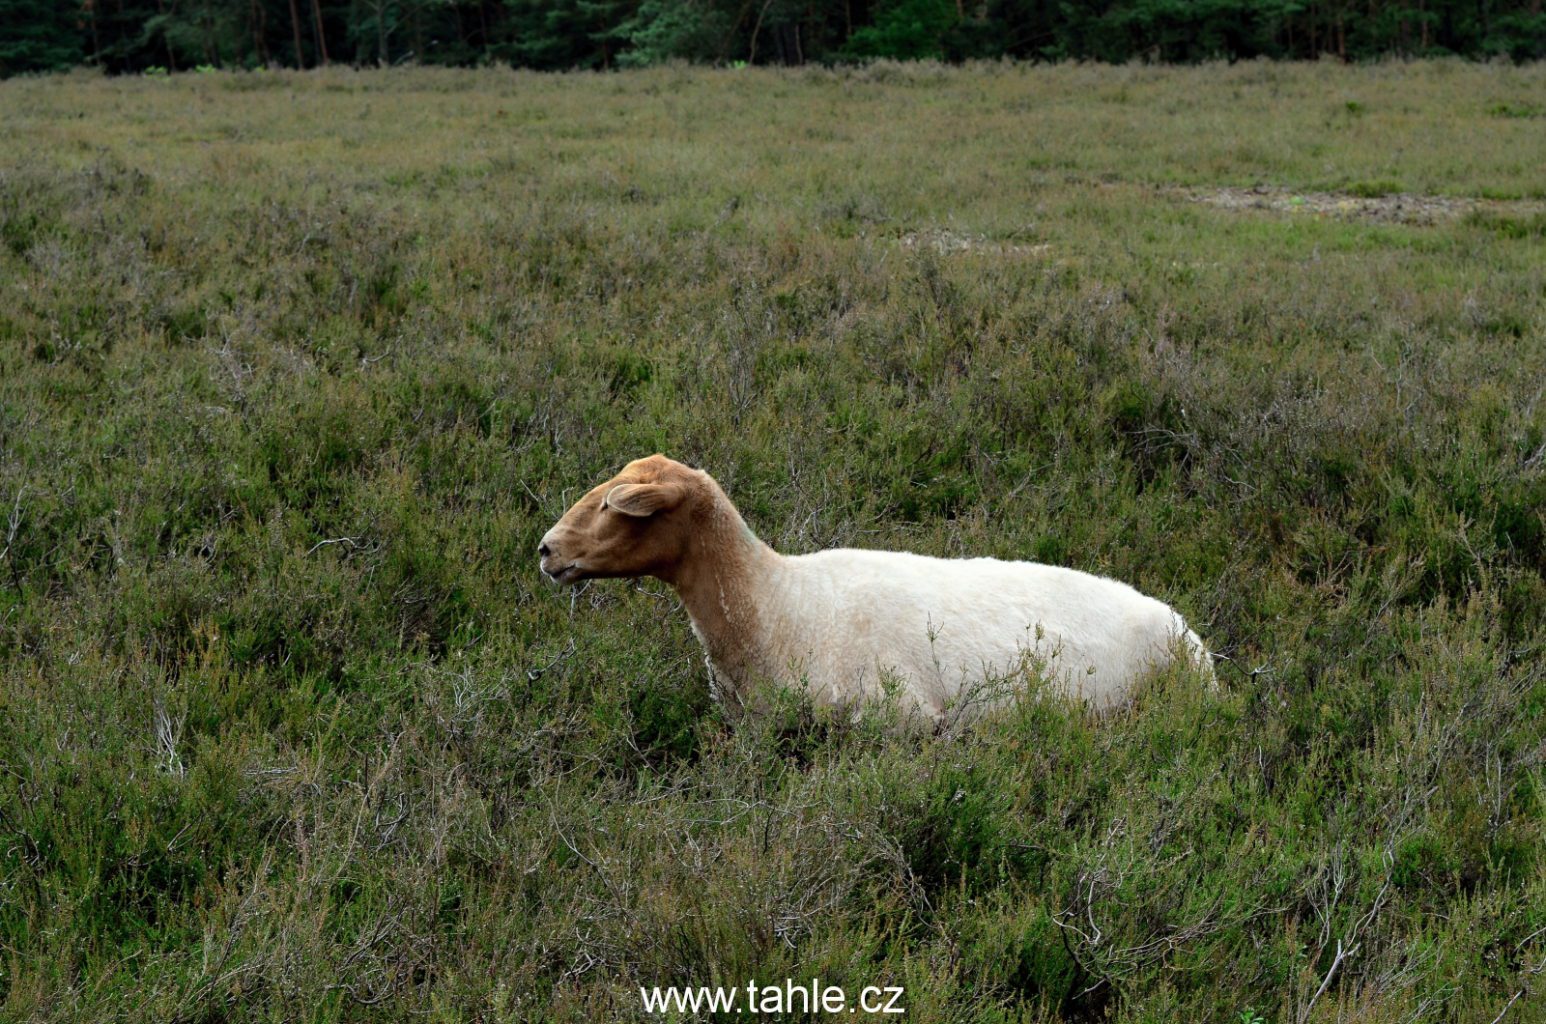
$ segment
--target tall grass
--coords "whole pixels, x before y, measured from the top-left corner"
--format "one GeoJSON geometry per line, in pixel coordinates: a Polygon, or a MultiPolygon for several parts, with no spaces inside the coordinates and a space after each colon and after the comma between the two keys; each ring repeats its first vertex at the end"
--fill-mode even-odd
{"type": "Polygon", "coordinates": [[[903,985],[910,1020],[974,1021],[1532,1021],[1546,1014],[1542,743],[1546,690],[1546,235],[1540,213],[1546,132],[1509,111],[1541,94],[1541,68],[1423,64],[697,72],[548,77],[489,71],[213,75],[146,81],[75,76],[0,83],[0,1007],[12,1020],[589,1020],[642,1018],[637,986],[783,980],[903,985]],[[786,698],[766,714],[732,725],[709,698],[700,653],[669,591],[652,582],[552,591],[535,570],[535,541],[582,488],[654,449],[709,467],[768,541],[789,552],[840,544],[1036,559],[1114,575],[1178,605],[1226,661],[1216,697],[1178,676],[1106,720],[1056,701],[1027,702],[951,741],[894,734],[881,713],[850,723],[786,698]],[[1258,186],[1478,199],[1469,212],[1422,225],[1200,205],[1177,188],[1258,186]]]}

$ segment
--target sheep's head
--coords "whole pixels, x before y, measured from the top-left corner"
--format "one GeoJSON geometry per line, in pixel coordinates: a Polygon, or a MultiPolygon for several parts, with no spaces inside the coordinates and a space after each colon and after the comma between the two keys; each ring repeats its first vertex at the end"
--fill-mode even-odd
{"type": "Polygon", "coordinates": [[[538,549],[541,570],[557,582],[568,584],[584,579],[653,576],[671,579],[691,539],[693,512],[708,487],[706,475],[658,454],[631,462],[616,476],[588,492],[543,536],[538,549]]]}

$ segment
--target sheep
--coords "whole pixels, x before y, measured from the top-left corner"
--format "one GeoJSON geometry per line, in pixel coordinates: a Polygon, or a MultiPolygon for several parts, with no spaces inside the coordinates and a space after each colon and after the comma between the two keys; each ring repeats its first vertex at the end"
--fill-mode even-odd
{"type": "MultiPolygon", "coordinates": [[[[657,576],[675,589],[705,650],[717,695],[742,700],[759,681],[807,688],[816,704],[853,707],[884,692],[897,694],[904,709],[940,725],[984,683],[1022,678],[1027,665],[1100,711],[1116,707],[1152,672],[1180,656],[1212,684],[1211,661],[1202,642],[1176,611],[1122,583],[1067,568],[989,558],[944,559],[891,551],[834,549],[796,556],[779,555],[756,536],[712,476],[658,454],[635,461],[577,501],[539,542],[540,571],[563,586],[587,579],[657,576]]],[[[982,703],[1003,703],[1003,693],[982,703]]]]}

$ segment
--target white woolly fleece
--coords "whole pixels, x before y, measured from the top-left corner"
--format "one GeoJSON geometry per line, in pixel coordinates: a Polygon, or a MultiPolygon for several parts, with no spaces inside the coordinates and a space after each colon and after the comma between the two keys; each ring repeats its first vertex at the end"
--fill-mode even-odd
{"type": "MultiPolygon", "coordinates": [[[[743,596],[757,609],[756,640],[742,647],[757,674],[807,686],[820,703],[844,704],[879,697],[883,681],[901,684],[904,705],[938,721],[976,687],[1031,666],[1066,692],[1106,709],[1130,697],[1136,684],[1179,652],[1211,675],[1211,662],[1201,641],[1174,609],[1117,581],[1059,567],[986,558],[951,560],[898,552],[840,549],[799,556],[779,556],[764,548],[754,570],[742,577],[743,596]]],[[[715,645],[694,620],[695,629],[712,654],[715,645]]]]}

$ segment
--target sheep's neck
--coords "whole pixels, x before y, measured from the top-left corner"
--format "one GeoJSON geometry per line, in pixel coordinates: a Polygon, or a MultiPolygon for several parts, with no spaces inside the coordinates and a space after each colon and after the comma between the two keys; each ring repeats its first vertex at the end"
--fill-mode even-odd
{"type": "Polygon", "coordinates": [[[779,556],[756,537],[726,500],[699,524],[689,551],[671,582],[675,586],[717,673],[738,687],[768,667],[763,664],[763,628],[753,590],[759,578],[769,571],[779,556]]]}

